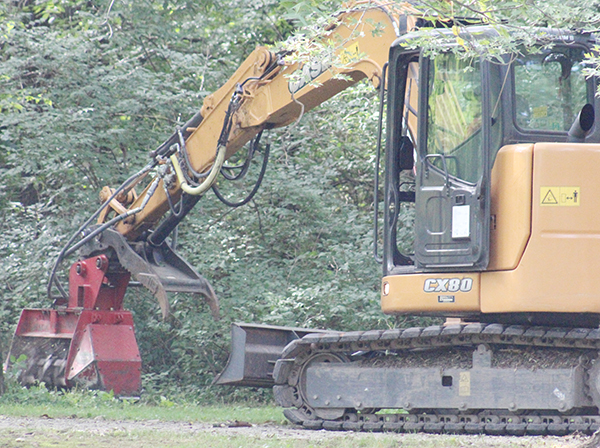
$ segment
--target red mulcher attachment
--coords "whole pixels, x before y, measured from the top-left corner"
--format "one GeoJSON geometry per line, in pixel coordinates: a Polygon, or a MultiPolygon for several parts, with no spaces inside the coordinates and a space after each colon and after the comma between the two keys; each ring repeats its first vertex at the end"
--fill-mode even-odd
{"type": "Polygon", "coordinates": [[[157,298],[165,319],[169,311],[167,292],[181,292],[203,295],[214,317],[218,318],[219,304],[213,289],[205,278],[200,275],[167,244],[129,243],[117,231],[106,229],[101,233],[86,241],[80,252],[82,259],[71,266],[69,274],[69,295],[52,309],[25,309],[22,313],[11,346],[6,367],[18,373],[18,379],[24,386],[42,382],[51,387],[67,387],[76,386],[111,391],[120,396],[134,396],[139,394],[141,386],[141,359],[135,336],[132,313],[123,309],[123,301],[131,276],[150,291],[157,298]]]}
{"type": "Polygon", "coordinates": [[[130,279],[130,273],[122,269],[112,273],[106,255],[98,255],[75,263],[71,266],[69,276],[69,298],[67,306],[54,309],[24,309],[21,315],[8,356],[7,369],[13,368],[19,370],[18,379],[23,385],[30,385],[40,381],[54,387],[69,387],[77,385],[86,388],[114,391],[115,395],[134,396],[140,394],[141,382],[141,359],[135,335],[132,314],[122,308],[124,295],[130,279]]]}

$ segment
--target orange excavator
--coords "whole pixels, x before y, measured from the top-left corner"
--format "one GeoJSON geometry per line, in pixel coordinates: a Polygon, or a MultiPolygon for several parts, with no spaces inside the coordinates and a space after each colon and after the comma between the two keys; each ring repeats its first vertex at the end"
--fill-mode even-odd
{"type": "MultiPolygon", "coordinates": [[[[11,360],[21,357],[20,378],[25,385],[40,381],[59,386],[79,385],[110,390],[122,396],[140,393],[140,363],[131,314],[123,308],[123,297],[131,278],[150,290],[168,314],[167,291],[201,293],[217,316],[218,303],[211,285],[168,245],[167,237],[221,174],[228,180],[237,177],[227,160],[249,143],[249,160],[257,151],[262,130],[289,125],[311,109],[365,77],[381,92],[381,111],[386,110],[383,228],[373,234],[383,233],[383,251],[374,253],[382,263],[381,304],[384,313],[450,317],[445,326],[345,332],[245,324],[233,325],[233,347],[229,363],[215,383],[271,387],[288,420],[308,428],[339,430],[454,432],[502,434],[564,434],[575,431],[590,432],[600,429],[600,328],[600,294],[593,279],[600,266],[600,222],[594,218],[600,208],[600,127],[595,116],[597,79],[585,76],[585,56],[595,45],[594,35],[551,29],[531,29],[540,47],[489,58],[483,50],[476,56],[463,57],[463,47],[479,48],[509,30],[471,21],[444,23],[424,20],[409,4],[394,6],[373,1],[357,1],[338,14],[314,44],[335,48],[338,64],[326,58],[290,63],[289,54],[258,47],[219,90],[206,98],[201,110],[152,153],[149,164],[119,187],[102,190],[103,206],[78,231],[61,253],[48,288],[54,307],[23,310],[10,351],[11,360]],[[78,251],[80,259],[70,267],[68,290],[61,285],[57,273],[62,260],[78,251]],[[407,213],[414,217],[412,248],[399,238],[407,213]],[[440,41],[435,55],[418,46],[423,32],[440,41]],[[145,179],[146,186],[139,194],[135,188],[145,179]]],[[[379,204],[379,180],[376,174],[374,204],[379,204]]],[[[382,154],[378,146],[376,173],[382,154]]],[[[266,170],[266,155],[259,180],[266,170]]]]}

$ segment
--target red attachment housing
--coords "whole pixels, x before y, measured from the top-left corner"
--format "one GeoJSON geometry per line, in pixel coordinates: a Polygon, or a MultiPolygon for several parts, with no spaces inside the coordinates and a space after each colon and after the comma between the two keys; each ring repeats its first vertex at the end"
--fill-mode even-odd
{"type": "Polygon", "coordinates": [[[68,308],[73,309],[78,308],[100,310],[122,310],[123,299],[131,275],[127,271],[113,272],[108,272],[109,264],[108,258],[104,255],[100,255],[73,264],[70,269],[69,278],[69,295],[68,308]]]}
{"type": "Polygon", "coordinates": [[[55,309],[24,309],[21,315],[11,349],[11,355],[18,359],[21,352],[35,356],[52,345],[54,352],[41,354],[46,358],[30,362],[29,376],[38,381],[49,381],[60,386],[70,386],[79,385],[86,388],[114,391],[115,395],[126,396],[138,395],[141,387],[141,359],[135,335],[132,313],[122,308],[123,299],[131,275],[125,271],[110,272],[108,259],[104,254],[73,263],[70,269],[69,284],[69,298],[67,307],[55,309]],[[59,366],[61,378],[50,378],[46,373],[51,364],[59,366]],[[60,346],[65,347],[68,343],[68,349],[65,354],[53,347],[60,346]],[[44,347],[37,352],[30,347],[44,347]]]}

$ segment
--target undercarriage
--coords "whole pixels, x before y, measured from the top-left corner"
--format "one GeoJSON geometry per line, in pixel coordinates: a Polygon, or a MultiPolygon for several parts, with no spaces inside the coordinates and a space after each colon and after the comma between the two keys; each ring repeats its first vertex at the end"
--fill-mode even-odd
{"type": "Polygon", "coordinates": [[[596,363],[600,341],[600,329],[535,327],[478,323],[376,331],[310,334],[289,344],[284,350],[273,371],[275,398],[289,420],[310,429],[450,433],[562,435],[574,432],[592,433],[600,428],[598,409],[600,402],[600,363],[596,363]]]}

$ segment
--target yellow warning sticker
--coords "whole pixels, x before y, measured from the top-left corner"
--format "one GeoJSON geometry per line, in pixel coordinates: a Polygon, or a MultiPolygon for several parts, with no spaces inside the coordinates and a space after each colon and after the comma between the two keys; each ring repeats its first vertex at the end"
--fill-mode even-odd
{"type": "Polygon", "coordinates": [[[351,44],[340,52],[340,57],[341,63],[345,65],[355,61],[359,59],[360,51],[359,47],[358,42],[354,42],[356,43],[351,44]]]}
{"type": "Polygon", "coordinates": [[[540,205],[545,206],[579,206],[581,200],[580,187],[540,187],[540,205]]]}
{"type": "Polygon", "coordinates": [[[459,396],[470,396],[471,394],[471,385],[470,372],[460,372],[459,375],[459,396]]]}

